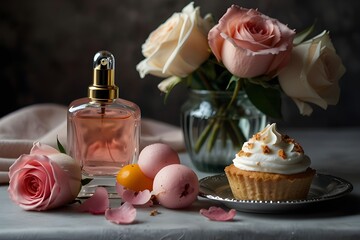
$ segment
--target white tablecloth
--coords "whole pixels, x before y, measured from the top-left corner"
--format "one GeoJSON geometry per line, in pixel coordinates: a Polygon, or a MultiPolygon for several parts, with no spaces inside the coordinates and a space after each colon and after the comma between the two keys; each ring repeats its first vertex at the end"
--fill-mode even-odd
{"type": "MultiPolygon", "coordinates": [[[[159,206],[154,207],[161,213],[155,216],[150,216],[150,211],[155,208],[139,208],[136,223],[129,225],[116,225],[109,222],[101,215],[92,215],[85,213],[78,213],[70,206],[50,212],[27,212],[10,202],[6,191],[7,185],[0,186],[0,239],[84,239],[88,240],[95,239],[360,239],[360,128],[343,128],[339,129],[316,129],[290,130],[286,132],[298,140],[303,146],[306,152],[312,159],[312,166],[322,173],[326,173],[346,179],[353,184],[354,188],[352,193],[340,199],[322,203],[295,213],[273,214],[266,214],[238,212],[233,222],[214,222],[210,221],[199,214],[199,209],[219,204],[200,198],[190,209],[182,210],[173,210],[165,209],[159,206]]],[[[191,166],[187,153],[181,153],[181,162],[191,166]]],[[[119,206],[119,200],[113,199],[110,206],[119,206]]],[[[210,174],[198,173],[199,179],[210,174]]]]}

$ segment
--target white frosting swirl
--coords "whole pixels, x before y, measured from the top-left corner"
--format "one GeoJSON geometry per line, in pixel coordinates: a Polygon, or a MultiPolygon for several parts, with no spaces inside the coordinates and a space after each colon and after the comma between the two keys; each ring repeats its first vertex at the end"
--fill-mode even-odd
{"type": "Polygon", "coordinates": [[[236,167],[243,170],[252,171],[286,174],[293,174],[303,172],[310,166],[311,162],[310,158],[304,154],[302,147],[292,139],[285,135],[280,134],[276,129],[276,124],[274,123],[267,126],[260,132],[254,135],[249,141],[244,143],[241,151],[237,153],[233,162],[236,167]]]}

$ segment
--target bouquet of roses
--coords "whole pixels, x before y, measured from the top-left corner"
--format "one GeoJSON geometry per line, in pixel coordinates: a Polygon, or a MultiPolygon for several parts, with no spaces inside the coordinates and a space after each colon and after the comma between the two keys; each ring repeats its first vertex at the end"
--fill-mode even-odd
{"type": "Polygon", "coordinates": [[[215,25],[211,14],[201,17],[199,7],[194,8],[193,3],[189,3],[180,13],[175,13],[164,23],[151,33],[146,41],[142,46],[142,52],[145,57],[136,67],[142,78],[148,74],[166,78],[157,87],[168,96],[175,86],[181,83],[185,84],[192,89],[204,89],[216,91],[231,91],[234,100],[239,91],[244,91],[252,103],[267,116],[277,118],[281,117],[281,94],[283,93],[295,102],[301,114],[310,115],[312,111],[311,103],[326,109],[328,105],[334,105],[338,102],[340,90],[338,85],[338,81],[344,73],[345,69],[330,39],[328,31],[324,31],[315,37],[308,38],[315,27],[312,26],[301,32],[297,33],[286,25],[275,19],[265,15],[254,9],[246,9],[233,4],[215,25]]]}

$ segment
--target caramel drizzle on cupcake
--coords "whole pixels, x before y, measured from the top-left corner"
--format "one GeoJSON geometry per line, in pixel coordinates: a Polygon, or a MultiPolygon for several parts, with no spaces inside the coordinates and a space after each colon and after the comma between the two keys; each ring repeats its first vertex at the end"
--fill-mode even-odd
{"type": "Polygon", "coordinates": [[[252,143],[248,142],[246,147],[251,150],[252,149],[254,148],[254,143],[252,143]]]}
{"type": "Polygon", "coordinates": [[[293,144],[294,146],[292,151],[299,152],[297,153],[302,153],[303,155],[304,151],[300,144],[296,142],[293,138],[291,138],[287,135],[282,135],[282,140],[289,144],[293,144]]]}
{"type": "Polygon", "coordinates": [[[262,152],[265,154],[267,154],[271,153],[271,149],[266,145],[262,145],[261,148],[262,148],[262,152]]]}
{"type": "Polygon", "coordinates": [[[283,149],[279,149],[281,150],[278,150],[278,156],[282,158],[284,161],[287,157],[287,156],[284,150],[283,149]]]}
{"type": "MultiPolygon", "coordinates": [[[[293,144],[293,148],[292,151],[297,153],[302,154],[304,153],[303,149],[300,144],[296,142],[293,138],[291,138],[287,135],[281,135],[282,140],[288,144],[293,144]]],[[[264,132],[261,132],[257,133],[252,136],[252,140],[257,141],[262,141],[266,140],[266,136],[262,138],[262,134],[260,134],[264,132]]],[[[284,149],[279,149],[277,153],[279,157],[280,157],[284,160],[287,159],[287,155],[284,149]]],[[[238,152],[238,155],[242,157],[249,157],[253,154],[252,153],[242,150],[238,152]]],[[[261,146],[263,154],[269,154],[273,151],[266,145],[263,145],[261,146]]],[[[254,148],[254,143],[248,142],[246,146],[246,148],[250,150],[254,148]]]]}
{"type": "Polygon", "coordinates": [[[242,150],[241,149],[238,153],[239,156],[242,157],[250,157],[252,154],[250,152],[246,152],[242,150]]]}

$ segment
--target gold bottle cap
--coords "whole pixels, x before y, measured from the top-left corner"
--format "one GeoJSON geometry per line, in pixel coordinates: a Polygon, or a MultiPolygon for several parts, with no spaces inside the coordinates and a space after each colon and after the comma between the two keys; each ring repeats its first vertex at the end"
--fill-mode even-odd
{"type": "Polygon", "coordinates": [[[93,66],[93,85],[89,86],[88,91],[88,97],[94,102],[111,102],[119,96],[119,90],[115,83],[114,74],[115,76],[115,58],[110,52],[106,51],[101,51],[96,53],[94,57],[93,66]]]}

